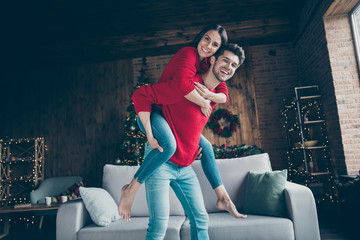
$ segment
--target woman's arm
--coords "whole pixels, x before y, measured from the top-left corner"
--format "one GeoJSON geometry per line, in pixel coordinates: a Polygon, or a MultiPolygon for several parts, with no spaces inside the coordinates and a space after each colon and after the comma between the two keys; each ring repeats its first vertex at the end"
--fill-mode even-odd
{"type": "Polygon", "coordinates": [[[179,50],[174,56],[170,64],[165,71],[171,71],[171,79],[167,79],[171,87],[179,92],[183,96],[188,100],[192,102],[201,107],[201,111],[205,116],[209,116],[211,112],[210,102],[203,98],[196,90],[194,84],[194,79],[199,67],[200,62],[199,62],[197,50],[192,47],[186,47],[179,50]]]}
{"type": "Polygon", "coordinates": [[[210,116],[212,108],[210,104],[210,101],[206,99],[195,89],[188,94],[184,96],[186,99],[192,102],[201,107],[201,110],[202,112],[206,117],[210,116]]]}
{"type": "Polygon", "coordinates": [[[226,94],[221,92],[219,93],[214,93],[210,91],[209,90],[206,86],[202,85],[201,83],[195,82],[195,88],[196,90],[199,94],[202,97],[216,103],[226,103],[227,101],[227,96],[226,94]]]}
{"type": "Polygon", "coordinates": [[[152,113],[148,112],[139,112],[138,115],[144,127],[146,134],[147,139],[151,148],[153,149],[157,149],[161,152],[163,152],[163,148],[159,145],[158,141],[154,138],[151,126],[150,115],[152,113]]]}

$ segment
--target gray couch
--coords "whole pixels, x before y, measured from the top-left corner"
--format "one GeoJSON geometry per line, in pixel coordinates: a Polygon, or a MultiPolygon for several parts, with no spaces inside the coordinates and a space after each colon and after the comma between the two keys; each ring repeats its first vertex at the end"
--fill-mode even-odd
{"type": "MultiPolygon", "coordinates": [[[[288,218],[253,215],[248,215],[248,219],[236,219],[226,212],[219,211],[215,206],[216,202],[216,197],[201,168],[200,161],[195,161],[192,166],[197,174],[202,188],[206,208],[209,214],[209,235],[211,240],[237,240],[241,239],[266,240],[289,240],[293,239],[300,240],[316,240],[320,238],[315,201],[312,193],[307,187],[289,182],[286,183],[285,189],[286,207],[288,211],[288,218]]],[[[125,239],[138,240],[145,239],[148,220],[148,211],[146,203],[144,185],[138,192],[132,207],[132,221],[128,223],[121,220],[112,223],[106,227],[99,227],[93,223],[82,201],[76,200],[61,205],[57,215],[56,235],[58,240],[125,239]]],[[[217,160],[224,184],[238,209],[243,206],[247,171],[261,172],[272,171],[268,154],[264,153],[247,157],[217,160]]],[[[118,204],[122,186],[130,181],[138,166],[126,166],[104,165],[103,188],[107,190],[118,204]]],[[[175,194],[171,191],[170,196],[171,210],[169,224],[165,239],[177,239],[190,240],[190,225],[175,194]]]]}

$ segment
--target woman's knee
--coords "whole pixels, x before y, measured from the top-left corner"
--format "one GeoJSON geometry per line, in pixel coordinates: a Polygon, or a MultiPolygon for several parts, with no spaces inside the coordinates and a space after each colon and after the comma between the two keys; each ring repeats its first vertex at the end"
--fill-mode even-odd
{"type": "Polygon", "coordinates": [[[163,153],[168,155],[170,157],[175,153],[177,146],[176,141],[174,137],[169,137],[171,138],[164,139],[166,140],[162,142],[162,145],[160,142],[160,146],[163,148],[164,152],[163,153]]]}

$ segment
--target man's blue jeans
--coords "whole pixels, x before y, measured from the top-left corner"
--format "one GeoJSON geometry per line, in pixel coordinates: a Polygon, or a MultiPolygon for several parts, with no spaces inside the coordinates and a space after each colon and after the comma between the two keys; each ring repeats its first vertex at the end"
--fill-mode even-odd
{"type": "MultiPolygon", "coordinates": [[[[176,150],[176,142],[174,136],[170,127],[160,110],[153,110],[150,116],[152,129],[154,136],[158,141],[160,146],[165,150],[161,152],[156,149],[153,150],[144,156],[144,161],[138,170],[135,174],[134,178],[139,178],[136,180],[140,183],[143,183],[152,175],[154,171],[164,163],[169,160],[176,150]]],[[[222,181],[220,175],[216,162],[212,146],[210,142],[201,134],[199,145],[202,149],[202,153],[201,162],[203,170],[213,189],[217,188],[218,186],[222,185],[222,181]]],[[[137,117],[137,121],[139,126],[141,130],[145,133],[145,131],[139,117],[137,117]]]]}
{"type": "Polygon", "coordinates": [[[189,218],[191,227],[191,240],[205,240],[209,239],[208,232],[208,215],[206,211],[200,185],[196,176],[196,175],[191,166],[185,167],[181,167],[169,161],[160,166],[145,183],[147,203],[148,205],[150,217],[146,238],[146,240],[159,240],[164,238],[168,224],[170,208],[169,203],[169,186],[171,186],[182,205],[188,218],[189,218]]]}

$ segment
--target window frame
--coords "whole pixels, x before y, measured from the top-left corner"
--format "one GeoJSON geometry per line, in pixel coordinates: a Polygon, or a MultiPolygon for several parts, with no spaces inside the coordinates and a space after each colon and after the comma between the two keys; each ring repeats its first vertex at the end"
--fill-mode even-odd
{"type": "MultiPolygon", "coordinates": [[[[360,31],[359,33],[360,27],[356,19],[355,13],[358,11],[360,11],[360,2],[356,4],[356,5],[349,13],[349,15],[351,27],[354,43],[355,50],[358,69],[360,72],[360,31]]],[[[359,13],[359,17],[360,19],[360,15],[359,13]]],[[[359,21],[360,23],[360,20],[359,21]]]]}

